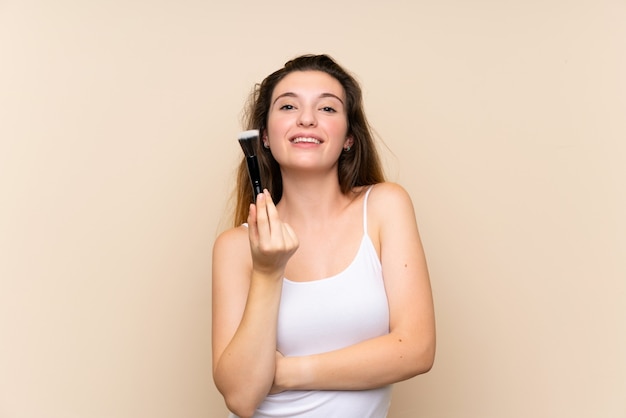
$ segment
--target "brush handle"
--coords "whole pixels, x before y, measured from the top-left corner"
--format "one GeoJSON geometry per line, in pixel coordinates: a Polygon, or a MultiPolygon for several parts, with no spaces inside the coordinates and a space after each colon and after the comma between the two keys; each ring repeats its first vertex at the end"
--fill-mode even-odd
{"type": "Polygon", "coordinates": [[[263,192],[259,168],[258,160],[255,154],[252,156],[247,156],[246,159],[248,171],[249,176],[252,188],[254,199],[256,202],[256,197],[263,192]]]}

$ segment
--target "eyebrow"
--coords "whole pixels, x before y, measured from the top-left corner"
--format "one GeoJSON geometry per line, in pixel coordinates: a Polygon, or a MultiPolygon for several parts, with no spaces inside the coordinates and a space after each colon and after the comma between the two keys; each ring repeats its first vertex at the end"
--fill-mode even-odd
{"type": "MultiPolygon", "coordinates": [[[[320,94],[319,98],[328,98],[328,97],[337,99],[342,105],[344,104],[343,100],[339,97],[336,95],[332,93],[324,93],[320,94]]],[[[290,92],[286,92],[276,97],[272,104],[275,104],[280,98],[287,97],[298,97],[296,93],[290,92]]]]}

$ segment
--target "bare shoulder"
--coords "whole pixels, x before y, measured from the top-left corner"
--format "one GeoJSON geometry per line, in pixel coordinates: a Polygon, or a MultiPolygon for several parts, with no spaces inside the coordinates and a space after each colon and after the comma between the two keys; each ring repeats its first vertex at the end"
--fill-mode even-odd
{"type": "Polygon", "coordinates": [[[418,235],[416,218],[412,201],[408,192],[399,184],[391,182],[383,182],[375,185],[371,191],[367,202],[368,230],[371,238],[380,255],[383,242],[387,243],[386,248],[392,248],[395,243],[403,243],[417,240],[418,235]]]}
{"type": "Polygon", "coordinates": [[[237,258],[240,260],[237,264],[242,265],[241,261],[245,262],[250,260],[249,240],[247,227],[242,225],[238,227],[232,228],[224,231],[219,234],[214,243],[213,250],[213,265],[218,264],[222,261],[228,261],[233,258],[237,258]]]}
{"type": "Polygon", "coordinates": [[[231,228],[224,231],[219,234],[215,241],[214,246],[220,246],[240,245],[242,241],[247,244],[248,240],[248,229],[246,225],[239,225],[241,226],[231,228]]]}
{"type": "Polygon", "coordinates": [[[388,216],[395,214],[400,214],[407,211],[413,212],[413,204],[409,193],[399,184],[391,182],[384,182],[375,185],[370,193],[368,200],[368,206],[373,215],[388,216]]]}

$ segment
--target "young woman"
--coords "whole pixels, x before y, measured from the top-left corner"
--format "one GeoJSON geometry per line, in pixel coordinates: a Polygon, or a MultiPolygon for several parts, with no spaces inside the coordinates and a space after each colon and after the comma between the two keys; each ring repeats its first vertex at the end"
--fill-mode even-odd
{"type": "Polygon", "coordinates": [[[219,235],[213,249],[213,378],[233,417],[383,418],[388,412],[392,384],[426,372],[432,367],[435,349],[434,311],[427,267],[410,198],[402,186],[384,181],[380,162],[364,112],[360,87],[353,77],[327,55],[308,55],[295,58],[265,79],[256,89],[248,116],[247,129],[260,129],[261,139],[258,154],[265,190],[254,202],[244,160],[239,169],[235,226],[219,235]]]}

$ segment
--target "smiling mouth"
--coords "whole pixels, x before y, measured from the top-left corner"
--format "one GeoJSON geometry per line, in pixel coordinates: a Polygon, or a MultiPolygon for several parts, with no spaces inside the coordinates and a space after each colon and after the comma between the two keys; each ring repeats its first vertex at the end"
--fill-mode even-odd
{"type": "Polygon", "coordinates": [[[297,138],[293,138],[290,142],[294,144],[303,143],[319,144],[323,143],[319,140],[315,138],[309,137],[295,137],[297,138]]]}

